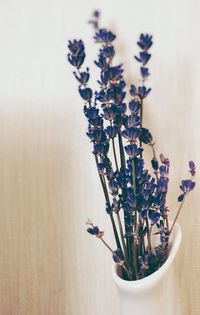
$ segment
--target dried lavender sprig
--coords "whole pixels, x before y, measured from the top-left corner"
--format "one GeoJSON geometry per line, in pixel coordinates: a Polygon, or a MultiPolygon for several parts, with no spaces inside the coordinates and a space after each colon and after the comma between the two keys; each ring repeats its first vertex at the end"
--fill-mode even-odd
{"type": "MultiPolygon", "coordinates": [[[[95,62],[97,66],[101,69],[101,81],[98,81],[102,89],[99,94],[97,92],[97,100],[106,103],[101,105],[105,107],[104,114],[107,113],[109,108],[111,108],[110,104],[114,101],[114,96],[111,91],[112,86],[116,86],[117,82],[123,77],[121,75],[122,71],[119,65],[112,68],[112,61],[114,54],[114,48],[111,42],[115,39],[115,35],[111,32],[104,29],[99,29],[96,33],[94,38],[97,42],[102,44],[102,49],[100,49],[99,60],[95,62]],[[108,96],[108,92],[111,92],[109,95],[108,96]]],[[[119,149],[120,153],[121,165],[121,169],[125,169],[125,158],[123,144],[120,132],[118,132],[119,149]]],[[[117,171],[119,170],[118,165],[116,154],[114,136],[111,141],[112,141],[114,157],[115,162],[117,171]]],[[[112,119],[114,122],[115,116],[113,112],[113,117],[108,118],[112,127],[112,119]]],[[[130,254],[130,246],[128,238],[127,240],[127,249],[130,254]]],[[[124,244],[123,234],[120,231],[122,244],[124,244]]],[[[122,194],[124,199],[126,192],[122,187],[122,194]]],[[[126,95],[122,93],[117,99],[121,99],[126,95]]],[[[125,231],[127,231],[127,226],[125,223],[125,231]]],[[[112,109],[117,109],[116,105],[112,109]]],[[[126,252],[124,248],[124,254],[126,252]]],[[[120,230],[120,223],[119,228],[120,230]]],[[[119,223],[119,217],[118,220],[119,223]]]]}
{"type": "Polygon", "coordinates": [[[169,231],[169,235],[170,235],[178,218],[178,217],[185,202],[186,198],[188,195],[194,188],[196,184],[192,179],[195,175],[196,171],[196,169],[195,165],[193,161],[190,161],[189,164],[189,172],[192,174],[191,179],[185,180],[183,180],[180,186],[181,189],[183,193],[178,197],[178,201],[181,202],[180,207],[179,207],[172,225],[169,231]]]}
{"type": "MultiPolygon", "coordinates": [[[[135,215],[134,242],[137,255],[141,255],[144,259],[146,251],[144,241],[145,234],[150,240],[153,225],[157,224],[158,229],[160,229],[161,239],[161,244],[156,253],[161,258],[160,263],[164,262],[165,254],[164,248],[167,249],[168,239],[169,238],[163,224],[161,218],[165,218],[168,210],[165,205],[168,181],[165,175],[166,171],[165,165],[159,166],[154,154],[152,161],[152,166],[158,176],[158,167],[159,169],[160,177],[157,178],[157,185],[153,185],[154,178],[149,175],[148,172],[141,167],[141,162],[137,156],[135,159],[135,166],[137,166],[137,174],[136,187],[140,188],[138,198],[141,199],[138,210],[139,216],[135,215]],[[153,197],[152,201],[148,196],[148,189],[153,197]],[[151,220],[151,226],[148,225],[148,220],[151,220]],[[146,227],[144,224],[147,219],[146,227]],[[138,225],[140,229],[138,234],[138,225]]],[[[115,38],[115,35],[105,29],[101,29],[94,38],[103,45],[102,53],[106,55],[109,72],[104,68],[106,64],[101,57],[98,62],[98,66],[103,70],[104,77],[102,79],[102,91],[104,90],[105,94],[99,97],[110,97],[109,94],[112,88],[119,84],[119,79],[122,72],[121,66],[113,67],[111,65],[114,49],[111,43],[115,38]]],[[[144,87],[144,80],[149,76],[148,68],[145,67],[151,55],[147,51],[150,47],[152,43],[150,38],[142,34],[138,43],[139,47],[143,50],[136,59],[142,63],[141,72],[143,79],[143,86],[136,89],[133,85],[131,95],[135,97],[134,104],[130,102],[129,106],[132,114],[138,108],[137,101],[137,96],[141,103],[151,90],[144,87]]],[[[130,123],[138,127],[139,122],[141,132],[139,139],[142,143],[148,143],[148,139],[151,135],[147,129],[143,128],[142,124],[141,113],[143,109],[140,108],[140,119],[136,116],[131,117],[124,115],[125,121],[121,122],[120,129],[123,124],[128,129],[130,123]]],[[[123,101],[124,95],[122,87],[119,95],[120,99],[116,100],[116,96],[113,95],[109,98],[102,101],[105,102],[104,118],[109,120],[111,116],[111,122],[115,120],[114,103],[116,102],[119,106],[123,101]]],[[[109,197],[106,185],[105,175],[102,170],[104,158],[107,158],[107,152],[103,158],[97,151],[95,157],[99,158],[97,167],[98,167],[105,190],[105,195],[109,197]]],[[[124,172],[118,171],[116,167],[118,177],[122,176],[121,181],[125,175],[126,181],[130,175],[126,170],[125,157],[122,162],[124,152],[123,143],[121,137],[121,147],[123,151],[121,155],[121,163],[124,162],[124,172]]],[[[122,189],[122,198],[119,194],[120,203],[124,209],[125,206],[124,202],[128,202],[127,190],[129,186],[122,184],[119,189],[122,189]]],[[[141,152],[135,143],[132,143],[124,148],[130,158],[135,154],[141,152]]],[[[85,55],[78,51],[77,56],[69,60],[72,64],[74,63],[79,70],[85,55]]],[[[81,89],[80,94],[83,99],[89,102],[91,98],[91,89],[81,89]]],[[[129,220],[133,215],[132,211],[125,219],[125,227],[129,226],[128,231],[130,234],[126,236],[129,242],[131,239],[130,228],[132,224],[129,220]]],[[[154,255],[150,254],[148,263],[149,267],[147,275],[155,270],[151,262],[154,255]]],[[[81,72],[77,80],[88,81],[88,72],[83,74],[81,72]]],[[[190,160],[190,172],[194,174],[194,164],[190,160]]],[[[111,214],[113,210],[109,202],[107,202],[108,213],[111,214]]],[[[183,193],[179,198],[180,203],[185,197],[185,192],[182,188],[183,193]]],[[[113,192],[118,191],[118,187],[113,184],[113,192]]],[[[184,181],[183,188],[189,185],[188,181],[184,181]]],[[[106,174],[110,186],[110,181],[106,168],[106,174]]],[[[130,260],[132,260],[131,252],[128,251],[130,260]]],[[[120,141],[121,131],[117,134],[120,141]]],[[[140,268],[139,263],[136,262],[136,267],[140,268]]],[[[136,207],[126,205],[130,208],[133,207],[134,211],[136,207]]],[[[131,130],[126,129],[126,135],[131,130]]],[[[119,235],[122,235],[122,240],[124,240],[121,230],[119,235]]],[[[139,278],[141,275],[141,271],[139,268],[139,278]]],[[[136,167],[132,167],[132,176],[133,178],[133,169],[136,167]]],[[[90,101],[89,107],[93,108],[90,101]]],[[[108,131],[113,135],[113,130],[108,131]]],[[[104,146],[103,150],[108,151],[104,146]]],[[[100,146],[105,145],[103,142],[100,146]]],[[[111,140],[113,138],[108,135],[111,140]]],[[[148,245],[148,249],[152,246],[148,245]]],[[[133,271],[133,278],[135,276],[133,271]]],[[[145,265],[144,262],[141,266],[145,265]]],[[[132,179],[132,183],[135,181],[132,179]]],[[[136,257],[136,254],[132,256],[136,257]]]]}
{"type": "MultiPolygon", "coordinates": [[[[78,80],[80,84],[79,91],[80,95],[88,104],[91,109],[91,102],[92,96],[93,94],[91,89],[87,87],[87,83],[89,79],[89,70],[87,67],[87,72],[81,72],[80,69],[84,61],[85,57],[85,50],[84,43],[80,40],[74,40],[73,42],[69,40],[69,44],[68,47],[70,52],[68,55],[68,59],[69,61],[77,70],[79,76],[79,78],[75,72],[75,76],[77,80],[78,80]],[[83,85],[84,89],[81,88],[83,85]]],[[[112,214],[111,212],[110,217],[117,246],[117,247],[121,249],[121,246],[117,230],[114,219],[112,214]]],[[[100,181],[102,186],[106,201],[106,202],[110,203],[106,185],[105,186],[104,178],[99,174],[100,181]]],[[[95,157],[96,165],[98,162],[98,160],[96,156],[95,157]]]]}
{"type": "Polygon", "coordinates": [[[86,223],[86,224],[92,226],[87,229],[88,233],[95,236],[102,241],[102,242],[112,254],[114,259],[116,263],[122,267],[125,271],[126,272],[129,279],[130,280],[132,280],[132,274],[128,268],[126,267],[125,262],[120,256],[121,255],[117,255],[117,251],[112,250],[112,249],[108,244],[103,238],[104,232],[99,230],[98,226],[94,226],[91,220],[88,220],[86,223]]]}

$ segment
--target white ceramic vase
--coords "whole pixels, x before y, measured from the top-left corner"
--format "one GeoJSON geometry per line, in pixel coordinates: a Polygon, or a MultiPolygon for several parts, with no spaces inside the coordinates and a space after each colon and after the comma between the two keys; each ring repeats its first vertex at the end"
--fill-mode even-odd
{"type": "Polygon", "coordinates": [[[122,279],[118,276],[117,271],[116,264],[113,264],[112,272],[114,281],[116,284],[119,293],[120,315],[173,315],[175,307],[173,300],[173,292],[172,273],[170,277],[170,272],[173,268],[172,269],[173,264],[172,264],[180,246],[182,235],[180,226],[176,223],[172,232],[169,243],[170,249],[168,258],[159,270],[147,277],[143,279],[135,281],[127,281],[122,279]]]}

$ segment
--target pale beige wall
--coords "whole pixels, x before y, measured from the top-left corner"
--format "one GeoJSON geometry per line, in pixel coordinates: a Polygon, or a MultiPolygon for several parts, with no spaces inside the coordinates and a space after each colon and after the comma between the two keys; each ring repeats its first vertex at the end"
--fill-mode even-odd
{"type": "MultiPolygon", "coordinates": [[[[103,197],[96,173],[90,145],[85,135],[86,123],[82,113],[82,103],[76,91],[77,86],[71,73],[72,69],[65,61],[67,39],[75,37],[84,38],[90,58],[86,59],[93,69],[92,61],[95,57],[96,49],[91,41],[92,31],[86,22],[92,10],[97,7],[103,11],[102,22],[118,33],[117,47],[119,51],[117,61],[124,61],[128,70],[125,75],[128,81],[136,79],[138,74],[138,68],[134,66],[132,56],[137,49],[135,45],[138,35],[141,31],[154,33],[155,42],[150,70],[152,74],[149,84],[154,88],[146,106],[145,122],[157,139],[157,150],[164,153],[171,158],[171,182],[169,205],[173,210],[177,208],[178,183],[187,173],[187,160],[194,159],[199,165],[200,159],[200,88],[200,35],[200,2],[196,0],[155,1],[117,0],[86,1],[42,0],[0,1],[0,34],[1,42],[0,55],[0,247],[0,315],[83,315],[118,314],[116,292],[111,279],[111,259],[106,250],[86,233],[84,223],[88,215],[105,230],[107,239],[113,245],[109,220],[105,214],[103,197]]],[[[199,178],[198,185],[197,189],[192,195],[179,220],[184,232],[182,247],[174,270],[176,286],[176,315],[200,315],[200,269],[199,265],[200,249],[199,178]]]]}

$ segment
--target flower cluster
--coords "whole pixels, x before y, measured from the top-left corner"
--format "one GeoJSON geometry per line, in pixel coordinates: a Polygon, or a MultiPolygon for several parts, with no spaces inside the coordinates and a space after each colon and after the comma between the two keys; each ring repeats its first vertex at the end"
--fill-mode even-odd
{"type": "MultiPolygon", "coordinates": [[[[101,240],[112,253],[114,261],[123,268],[123,279],[134,280],[142,278],[157,270],[166,260],[168,252],[168,242],[174,223],[170,228],[168,220],[167,194],[168,190],[170,161],[162,154],[157,158],[155,150],[155,144],[151,132],[143,126],[143,117],[144,101],[152,89],[147,87],[145,83],[150,74],[147,66],[151,56],[149,51],[153,43],[151,34],[141,34],[137,43],[140,49],[139,54],[134,58],[140,63],[141,85],[137,86],[133,84],[129,87],[130,99],[128,103],[126,99],[126,85],[123,75],[123,64],[115,65],[113,61],[115,54],[114,41],[116,37],[112,32],[104,28],[99,28],[99,12],[95,11],[90,23],[94,26],[95,32],[94,41],[100,45],[98,57],[95,63],[99,69],[98,90],[94,91],[88,86],[90,76],[89,69],[81,70],[85,57],[85,48],[82,40],[69,41],[69,50],[68,59],[71,65],[75,67],[74,75],[79,84],[79,93],[84,102],[84,113],[88,122],[87,134],[93,146],[92,150],[105,199],[105,211],[110,217],[116,243],[117,250],[112,250],[103,238],[104,233],[90,222],[87,231],[101,240]],[[143,157],[143,152],[145,145],[151,146],[152,154],[151,163],[152,167],[150,171],[146,169],[143,157]],[[154,249],[151,238],[153,234],[158,234],[160,238],[160,244],[154,249]],[[124,228],[121,221],[122,216],[124,220],[124,228]]],[[[181,187],[182,194],[177,199],[181,203],[178,214],[188,194],[195,186],[195,182],[191,179],[182,180],[181,187]]],[[[189,161],[189,170],[192,177],[196,174],[194,161],[189,161]]]]}

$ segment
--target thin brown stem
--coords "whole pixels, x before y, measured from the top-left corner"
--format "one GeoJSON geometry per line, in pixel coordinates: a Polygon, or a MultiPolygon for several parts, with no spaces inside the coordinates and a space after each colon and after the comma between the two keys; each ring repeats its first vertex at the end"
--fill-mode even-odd
{"type": "MultiPolygon", "coordinates": [[[[143,101],[141,98],[141,102],[140,115],[140,128],[142,128],[143,124],[143,101]]],[[[141,160],[143,155],[141,151],[140,156],[141,160]]],[[[140,146],[142,149],[142,141],[140,141],[140,146]]]]}
{"type": "MultiPolygon", "coordinates": [[[[108,192],[104,176],[102,175],[98,172],[100,180],[104,194],[106,202],[108,203],[108,206],[110,206],[110,201],[108,192]]],[[[112,213],[111,212],[110,217],[112,226],[114,234],[117,247],[118,248],[122,251],[121,245],[118,234],[116,226],[112,213]]],[[[95,160],[96,164],[98,163],[98,159],[96,155],[95,156],[95,160]]]]}
{"type": "Polygon", "coordinates": [[[147,236],[148,250],[149,255],[152,251],[151,240],[150,233],[149,222],[147,217],[146,220],[147,232],[147,236]]]}
{"type": "Polygon", "coordinates": [[[183,206],[186,198],[186,195],[185,195],[183,200],[178,210],[172,225],[169,231],[169,235],[170,235],[173,229],[178,217],[183,206]]]}
{"type": "Polygon", "coordinates": [[[119,146],[120,154],[121,164],[121,168],[122,168],[124,169],[126,164],[125,163],[125,157],[123,145],[122,137],[120,133],[118,133],[119,146]]]}
{"type": "Polygon", "coordinates": [[[126,245],[125,243],[123,230],[121,220],[119,213],[115,214],[117,215],[118,224],[121,238],[122,245],[124,254],[125,261],[128,266],[130,267],[129,264],[128,255],[126,245]]]}

